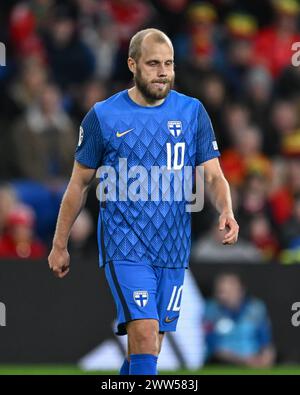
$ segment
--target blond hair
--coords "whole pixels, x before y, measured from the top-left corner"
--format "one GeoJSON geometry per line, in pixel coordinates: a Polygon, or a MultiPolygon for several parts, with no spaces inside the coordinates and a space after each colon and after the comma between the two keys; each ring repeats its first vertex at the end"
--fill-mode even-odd
{"type": "Polygon", "coordinates": [[[156,42],[161,43],[165,43],[169,45],[173,48],[172,43],[170,39],[165,33],[160,30],[153,28],[147,28],[149,29],[145,29],[138,32],[131,38],[129,46],[128,56],[132,58],[136,61],[140,58],[141,54],[141,49],[142,43],[144,39],[147,35],[151,35],[151,38],[156,42]]]}

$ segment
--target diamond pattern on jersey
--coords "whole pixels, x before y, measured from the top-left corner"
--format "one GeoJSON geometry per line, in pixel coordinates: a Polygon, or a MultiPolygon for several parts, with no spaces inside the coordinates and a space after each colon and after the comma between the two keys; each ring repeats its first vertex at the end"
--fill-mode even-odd
{"type": "MultiPolygon", "coordinates": [[[[186,201],[166,201],[107,201],[105,209],[101,209],[104,226],[104,241],[106,260],[127,260],[150,263],[156,266],[175,268],[188,266],[191,236],[190,213],[186,211],[186,201]]],[[[166,143],[171,143],[172,147],[178,142],[185,142],[184,165],[194,166],[195,161],[197,122],[197,102],[189,98],[177,105],[175,96],[169,103],[166,109],[153,109],[133,108],[123,103],[119,107],[114,104],[114,110],[100,113],[102,129],[106,146],[103,163],[105,165],[112,165],[118,173],[119,158],[126,158],[128,168],[139,165],[147,169],[149,177],[149,194],[150,192],[150,174],[151,166],[167,166],[167,154],[166,143]],[[182,133],[177,137],[172,136],[168,128],[168,121],[182,121],[182,133]],[[116,137],[117,132],[121,133],[133,129],[121,137],[116,137]]],[[[176,193],[172,184],[170,189],[171,197],[176,193]]],[[[172,164],[174,160],[174,149],[172,155],[172,164]]],[[[181,183],[177,188],[183,188],[181,183]]]]}

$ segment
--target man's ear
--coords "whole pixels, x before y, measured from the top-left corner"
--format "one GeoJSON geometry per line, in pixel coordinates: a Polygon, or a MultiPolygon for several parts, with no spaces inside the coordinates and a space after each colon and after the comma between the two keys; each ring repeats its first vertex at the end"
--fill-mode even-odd
{"type": "Polygon", "coordinates": [[[128,63],[128,67],[130,71],[134,74],[136,73],[136,63],[134,59],[130,57],[129,56],[127,63],[128,63]]]}

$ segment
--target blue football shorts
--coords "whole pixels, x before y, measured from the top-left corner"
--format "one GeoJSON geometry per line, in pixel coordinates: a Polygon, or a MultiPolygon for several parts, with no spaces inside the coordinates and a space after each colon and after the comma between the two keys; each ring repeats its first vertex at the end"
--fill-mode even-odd
{"type": "Polygon", "coordinates": [[[172,268],[156,267],[150,264],[127,261],[116,261],[105,264],[105,274],[114,299],[117,311],[117,335],[127,335],[126,324],[132,320],[145,319],[155,319],[159,321],[159,332],[175,331],[179,317],[185,270],[185,268],[172,268]]]}

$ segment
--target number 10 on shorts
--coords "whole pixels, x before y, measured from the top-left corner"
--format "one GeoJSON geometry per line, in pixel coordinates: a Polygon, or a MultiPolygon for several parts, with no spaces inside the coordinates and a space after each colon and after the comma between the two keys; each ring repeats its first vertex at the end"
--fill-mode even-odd
{"type": "Polygon", "coordinates": [[[177,290],[177,286],[174,286],[173,289],[169,304],[168,303],[167,311],[178,311],[180,310],[181,294],[182,296],[183,285],[181,285],[177,290]]]}

